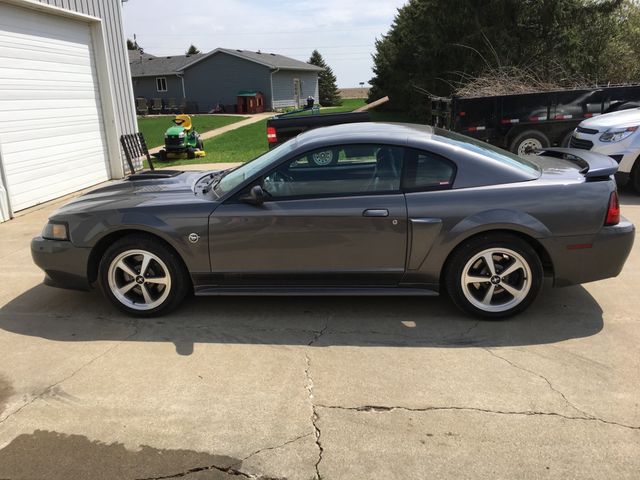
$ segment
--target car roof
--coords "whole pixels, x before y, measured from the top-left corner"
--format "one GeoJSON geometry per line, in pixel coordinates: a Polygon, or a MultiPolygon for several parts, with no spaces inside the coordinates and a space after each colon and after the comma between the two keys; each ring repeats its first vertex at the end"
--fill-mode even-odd
{"type": "Polygon", "coordinates": [[[507,152],[491,151],[490,147],[469,138],[426,125],[402,123],[361,122],[321,127],[298,135],[293,155],[306,150],[338,144],[381,143],[427,150],[455,162],[458,168],[455,187],[487,186],[534,180],[541,176],[537,167],[525,168],[509,157],[517,157],[507,152]]]}
{"type": "Polygon", "coordinates": [[[351,123],[335,125],[314,129],[301,134],[297,137],[299,146],[303,146],[328,137],[337,142],[344,140],[351,140],[356,136],[363,139],[371,138],[381,142],[390,143],[406,143],[408,138],[419,135],[426,139],[430,139],[434,133],[433,127],[426,125],[404,123],[372,122],[359,122],[357,123],[351,123]]]}

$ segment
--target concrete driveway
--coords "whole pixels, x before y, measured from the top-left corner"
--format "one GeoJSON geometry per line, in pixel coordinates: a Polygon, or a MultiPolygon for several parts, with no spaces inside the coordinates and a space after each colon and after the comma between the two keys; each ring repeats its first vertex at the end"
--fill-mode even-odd
{"type": "MultiPolygon", "coordinates": [[[[42,275],[30,260],[29,239],[38,233],[56,204],[51,204],[0,226],[0,479],[210,479],[246,477],[304,479],[526,479],[639,479],[640,471],[640,241],[621,276],[615,279],[561,290],[546,289],[530,311],[507,322],[480,322],[460,314],[447,299],[377,298],[194,298],[169,317],[138,321],[119,314],[98,294],[57,290],[40,284],[42,275]]],[[[623,195],[623,213],[640,225],[640,196],[623,195]]]]}

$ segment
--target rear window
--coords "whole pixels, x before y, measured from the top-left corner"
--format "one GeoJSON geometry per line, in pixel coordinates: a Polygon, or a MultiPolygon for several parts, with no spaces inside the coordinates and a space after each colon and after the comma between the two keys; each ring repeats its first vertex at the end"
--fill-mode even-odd
{"type": "Polygon", "coordinates": [[[524,172],[531,174],[537,175],[540,171],[536,164],[524,158],[488,143],[465,136],[446,130],[438,128],[434,128],[434,134],[438,136],[440,140],[446,143],[451,144],[471,152],[477,153],[491,158],[507,165],[518,168],[524,172]]]}

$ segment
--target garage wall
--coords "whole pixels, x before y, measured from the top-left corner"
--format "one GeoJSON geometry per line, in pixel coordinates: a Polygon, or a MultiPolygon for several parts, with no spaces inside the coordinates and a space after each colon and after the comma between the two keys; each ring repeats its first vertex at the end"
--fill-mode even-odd
{"type": "MultiPolygon", "coordinates": [[[[102,33],[98,42],[94,46],[101,77],[101,92],[102,102],[107,101],[108,108],[105,108],[104,122],[110,139],[109,148],[110,155],[105,151],[111,165],[110,173],[112,177],[122,176],[122,164],[127,171],[124,155],[116,142],[120,135],[137,132],[137,122],[127,53],[122,22],[122,6],[120,1],[104,0],[30,0],[24,3],[18,0],[9,0],[9,5],[26,6],[31,2],[60,8],[101,19],[102,33]]],[[[11,215],[8,204],[7,179],[4,171],[0,167],[0,222],[9,219],[11,215]]],[[[0,145],[0,161],[2,157],[2,149],[0,145]]]]}
{"type": "Polygon", "coordinates": [[[38,0],[39,2],[93,16],[102,19],[105,36],[105,41],[111,77],[111,85],[113,90],[116,115],[116,123],[120,134],[137,133],[137,125],[128,56],[122,22],[122,6],[120,0],[38,0]]]}

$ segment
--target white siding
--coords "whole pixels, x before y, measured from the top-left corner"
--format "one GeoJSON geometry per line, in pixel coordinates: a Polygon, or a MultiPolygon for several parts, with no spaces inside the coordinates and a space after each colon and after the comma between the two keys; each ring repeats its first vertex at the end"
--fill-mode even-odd
{"type": "Polygon", "coordinates": [[[18,7],[0,4],[0,141],[4,174],[14,212],[109,179],[107,149],[91,33],[87,23],[49,15],[18,7]]]}

